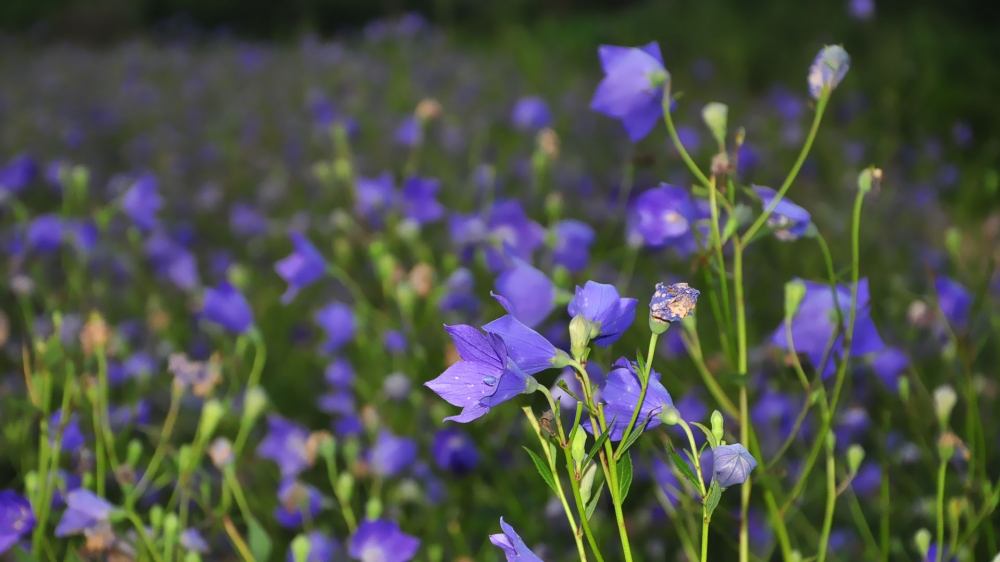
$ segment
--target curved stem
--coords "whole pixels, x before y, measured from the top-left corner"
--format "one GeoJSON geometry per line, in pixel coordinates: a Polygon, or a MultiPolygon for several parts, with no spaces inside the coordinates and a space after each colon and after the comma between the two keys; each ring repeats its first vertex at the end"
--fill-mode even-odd
{"type": "Polygon", "coordinates": [[[823,524],[819,545],[819,551],[817,557],[817,562],[825,562],[828,549],[829,538],[831,530],[837,495],[835,473],[835,463],[832,448],[828,440],[821,436],[820,439],[827,441],[826,452],[827,488],[827,498],[823,524]]]}
{"type": "Polygon", "coordinates": [[[675,147],[683,160],[689,169],[702,184],[707,188],[710,183],[709,179],[704,174],[690,156],[681,142],[674,126],[671,115],[670,108],[671,102],[670,85],[668,81],[667,87],[664,89],[662,105],[665,123],[669,134],[675,147]]]}
{"type": "Polygon", "coordinates": [[[266,345],[259,330],[254,327],[249,333],[251,341],[253,342],[255,351],[254,356],[254,360],[248,380],[247,388],[253,388],[259,385],[260,380],[266,360],[267,352],[266,345]]]}
{"type": "Polygon", "coordinates": [[[709,527],[711,519],[707,512],[706,508],[703,505],[703,519],[702,528],[701,551],[701,562],[708,562],[708,537],[709,527]]]}
{"type": "Polygon", "coordinates": [[[687,351],[703,380],[713,397],[719,405],[725,412],[734,418],[738,416],[738,408],[725,393],[705,364],[702,350],[696,333],[692,333],[690,338],[687,333],[682,332],[681,337],[687,351]]]}

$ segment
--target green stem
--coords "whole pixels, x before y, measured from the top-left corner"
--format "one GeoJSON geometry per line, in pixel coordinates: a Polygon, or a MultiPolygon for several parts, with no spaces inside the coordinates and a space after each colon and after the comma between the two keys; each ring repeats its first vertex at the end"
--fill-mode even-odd
{"type": "Polygon", "coordinates": [[[670,102],[671,98],[669,81],[664,90],[662,105],[663,109],[664,119],[668,132],[676,149],[689,169],[695,176],[702,185],[708,188],[710,184],[709,180],[692,159],[681,142],[674,126],[670,110],[670,102]]]}
{"type": "Polygon", "coordinates": [[[725,393],[710,371],[705,363],[699,339],[696,332],[692,332],[690,338],[686,332],[682,332],[681,337],[689,356],[690,356],[710,393],[722,409],[728,414],[733,417],[738,417],[738,408],[725,393]]]}
{"type": "Polygon", "coordinates": [[[639,398],[636,407],[633,412],[629,422],[622,436],[618,449],[615,453],[615,458],[618,460],[623,452],[624,446],[636,423],[648,389],[652,363],[659,335],[656,333],[652,333],[650,339],[646,359],[644,372],[640,374],[641,378],[641,386],[639,398]]]}
{"type": "Polygon", "coordinates": [[[251,341],[253,342],[255,350],[254,359],[250,375],[249,374],[247,389],[258,386],[266,359],[267,352],[266,345],[260,332],[257,328],[252,328],[249,333],[251,341]]]}
{"type": "Polygon", "coordinates": [[[707,512],[707,507],[703,505],[702,539],[701,540],[701,562],[708,562],[708,535],[711,518],[707,512]]]}
{"type": "Polygon", "coordinates": [[[711,244],[715,250],[719,273],[724,316],[725,333],[727,337],[720,342],[724,348],[728,348],[729,338],[733,330],[729,297],[728,276],[726,271],[722,237],[719,228],[719,211],[716,181],[716,177],[712,176],[709,188],[709,196],[711,212],[711,244]]]}
{"type": "Polygon", "coordinates": [[[340,492],[337,482],[337,470],[334,458],[331,457],[326,461],[328,477],[334,494],[341,508],[342,514],[349,529],[351,535],[357,530],[357,520],[350,503],[340,492]]]}
{"type": "Polygon", "coordinates": [[[936,557],[935,562],[941,562],[944,548],[944,533],[945,527],[944,502],[946,475],[948,460],[943,454],[939,464],[937,480],[936,509],[936,557]]]}
{"type": "Polygon", "coordinates": [[[779,545],[782,552],[782,558],[787,561],[793,559],[792,549],[787,529],[783,521],[780,517],[776,499],[770,490],[765,490],[764,496],[767,507],[775,522],[781,524],[775,524],[774,526],[779,545]]]}
{"type": "Polygon", "coordinates": [[[580,487],[571,452],[568,448],[564,448],[567,469],[570,475],[570,481],[574,499],[580,519],[583,532],[587,538],[590,547],[598,562],[604,562],[595,538],[588,521],[586,510],[586,505],[582,498],[580,487]]]}
{"type": "Polygon", "coordinates": [[[827,554],[829,539],[835,507],[837,495],[836,490],[835,465],[832,445],[826,437],[821,435],[818,438],[826,442],[827,497],[826,506],[817,559],[818,562],[825,562],[827,554]]]}
{"type": "Polygon", "coordinates": [[[135,528],[144,546],[149,553],[149,554],[155,562],[162,562],[163,560],[155,548],[150,538],[146,532],[145,528],[142,522],[136,514],[130,511],[126,515],[135,528]]]}
{"type": "Polygon", "coordinates": [[[155,473],[166,454],[167,446],[178,417],[180,402],[185,386],[175,381],[172,386],[171,403],[162,429],[156,449],[140,480],[127,496],[125,502],[126,509],[131,509],[137,499],[142,496],[151,479],[155,478],[155,473]]]}

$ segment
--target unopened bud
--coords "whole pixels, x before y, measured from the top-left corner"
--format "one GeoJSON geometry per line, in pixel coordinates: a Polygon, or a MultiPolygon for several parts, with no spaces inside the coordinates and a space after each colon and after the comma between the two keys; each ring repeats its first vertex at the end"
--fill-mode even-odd
{"type": "Polygon", "coordinates": [[[717,442],[721,443],[723,441],[724,431],[724,419],[722,414],[718,410],[714,410],[711,416],[711,427],[712,433],[717,442]]]}
{"type": "Polygon", "coordinates": [[[293,539],[291,546],[292,557],[295,562],[307,562],[311,546],[310,542],[307,536],[300,534],[293,539]]]}
{"type": "Polygon", "coordinates": [[[106,347],[110,338],[110,330],[107,324],[101,315],[95,311],[91,313],[87,322],[84,326],[80,333],[80,341],[83,352],[85,356],[90,356],[97,350],[104,350],[106,347]]]}
{"type": "Polygon", "coordinates": [[[383,510],[383,505],[381,499],[377,497],[370,497],[366,503],[365,509],[366,519],[371,520],[375,520],[379,518],[383,510]]]}
{"type": "Polygon", "coordinates": [[[921,556],[922,559],[926,559],[927,555],[929,551],[932,538],[931,532],[925,528],[920,528],[915,534],[913,539],[916,547],[921,556]]]}
{"type": "Polygon", "coordinates": [[[136,467],[140,460],[144,450],[142,442],[136,439],[129,440],[126,459],[127,464],[131,467],[136,467]]]}
{"type": "Polygon", "coordinates": [[[434,288],[435,271],[432,265],[422,262],[414,266],[409,273],[409,282],[413,289],[419,297],[426,298],[430,295],[434,288]]]}
{"type": "Polygon", "coordinates": [[[943,427],[947,425],[953,409],[957,402],[957,395],[954,389],[949,385],[942,385],[935,389],[933,394],[934,410],[940,425],[943,427]]]}
{"type": "Polygon", "coordinates": [[[234,462],[235,456],[231,442],[226,437],[219,437],[212,442],[208,450],[208,454],[214,466],[221,470],[230,465],[234,462]]]}
{"type": "Polygon", "coordinates": [[[702,107],[702,118],[714,137],[721,150],[724,145],[727,131],[728,107],[725,103],[711,102],[702,107]]]}
{"type": "Polygon", "coordinates": [[[585,352],[589,345],[593,331],[593,322],[588,319],[582,314],[577,314],[571,321],[569,325],[569,329],[571,345],[571,352],[574,358],[579,360],[583,357],[585,352]]]}
{"type": "Polygon", "coordinates": [[[433,119],[439,116],[442,111],[442,107],[436,99],[430,98],[425,98],[419,102],[415,111],[415,116],[420,120],[425,121],[433,119]]]}
{"type": "Polygon", "coordinates": [[[348,472],[342,472],[337,478],[335,491],[340,501],[349,502],[352,496],[354,488],[354,477],[348,472]]]}
{"type": "Polygon", "coordinates": [[[249,389],[245,392],[244,399],[242,419],[241,423],[252,425],[266,409],[268,404],[268,398],[266,392],[260,387],[254,387],[249,389]]]}
{"type": "Polygon", "coordinates": [[[877,191],[882,177],[882,169],[871,167],[864,170],[859,174],[858,181],[858,187],[861,192],[868,193],[874,189],[877,191]]]}
{"type": "Polygon", "coordinates": [[[801,280],[796,279],[785,284],[784,291],[785,321],[789,320],[794,317],[806,293],[806,288],[804,284],[801,280]]]}
{"type": "Polygon", "coordinates": [[[560,142],[558,134],[551,128],[546,127],[540,130],[536,136],[536,140],[538,151],[546,157],[550,161],[558,159],[560,152],[560,142]]]}
{"type": "Polygon", "coordinates": [[[670,426],[678,424],[681,420],[680,412],[672,405],[666,405],[659,415],[661,422],[670,426]]]}
{"type": "Polygon", "coordinates": [[[848,470],[850,474],[856,474],[861,464],[865,457],[865,450],[860,444],[851,444],[847,451],[847,458],[848,470]]]}
{"type": "Polygon", "coordinates": [[[586,447],[587,433],[580,428],[577,428],[571,444],[571,452],[573,460],[577,465],[577,469],[579,470],[581,463],[586,459],[587,453],[586,447]]]}
{"type": "Polygon", "coordinates": [[[203,404],[202,408],[202,412],[198,428],[201,433],[203,439],[209,439],[214,433],[218,425],[225,413],[225,409],[221,402],[217,399],[210,399],[203,404]]]}

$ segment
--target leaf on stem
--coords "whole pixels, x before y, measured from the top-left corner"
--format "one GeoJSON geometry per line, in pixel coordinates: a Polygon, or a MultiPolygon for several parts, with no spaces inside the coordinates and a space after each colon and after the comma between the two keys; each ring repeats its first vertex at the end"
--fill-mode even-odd
{"type": "Polygon", "coordinates": [[[632,461],[629,454],[626,453],[617,463],[617,475],[619,487],[619,496],[622,502],[626,498],[632,481],[633,473],[632,461]]]}
{"type": "Polygon", "coordinates": [[[541,475],[544,481],[547,483],[554,493],[558,494],[558,492],[552,472],[548,465],[535,453],[527,447],[523,447],[525,451],[527,451],[531,457],[538,471],[541,475]]]}

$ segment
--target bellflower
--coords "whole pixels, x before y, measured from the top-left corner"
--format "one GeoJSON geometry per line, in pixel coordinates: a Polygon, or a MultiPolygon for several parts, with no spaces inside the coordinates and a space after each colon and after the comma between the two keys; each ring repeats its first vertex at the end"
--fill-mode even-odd
{"type": "Polygon", "coordinates": [[[353,387],[355,379],[355,372],[350,362],[345,359],[341,358],[335,360],[328,365],[324,373],[324,377],[327,383],[337,388],[345,389],[353,387]]]}
{"type": "Polygon", "coordinates": [[[316,312],[313,319],[325,332],[327,336],[322,346],[323,350],[328,353],[335,353],[345,345],[354,339],[356,328],[354,313],[350,306],[339,302],[333,302],[316,312]]]}
{"type": "Polygon", "coordinates": [[[166,278],[180,288],[186,290],[194,289],[200,281],[195,257],[188,249],[161,230],[156,230],[145,240],[144,247],[147,255],[152,262],[157,276],[166,278]]]}
{"type": "Polygon", "coordinates": [[[494,294],[494,298],[498,301],[508,314],[483,326],[484,331],[500,337],[505,347],[508,358],[518,369],[527,375],[533,375],[543,370],[555,367],[566,354],[554,347],[547,339],[521,321],[519,317],[515,316],[512,304],[505,297],[494,294]]]}
{"type": "Polygon", "coordinates": [[[553,249],[553,260],[557,265],[561,265],[571,272],[577,273],[585,269],[590,259],[590,247],[596,239],[596,234],[591,226],[581,221],[569,219],[556,223],[552,228],[555,238],[553,249]]]}
{"type": "Polygon", "coordinates": [[[461,360],[452,365],[438,377],[424,384],[451,404],[463,408],[461,415],[446,417],[445,421],[452,420],[462,423],[467,423],[487,414],[491,408],[528,390],[528,376],[515,366],[508,368],[507,348],[499,335],[488,333],[486,337],[470,325],[445,326],[453,340],[461,360]]]}
{"type": "Polygon", "coordinates": [[[507,562],[543,562],[539,557],[530,550],[512,527],[506,523],[501,516],[500,523],[503,534],[494,534],[489,536],[491,543],[503,550],[506,556],[507,562]]]}
{"type": "Polygon", "coordinates": [[[405,353],[407,346],[407,340],[405,334],[398,330],[388,329],[382,332],[382,344],[387,352],[394,355],[399,355],[405,353]]]}
{"type": "Polygon", "coordinates": [[[6,552],[23,537],[29,534],[34,528],[36,521],[30,502],[12,489],[0,490],[0,555],[6,552]]]}
{"type": "Polygon", "coordinates": [[[552,120],[552,116],[547,103],[541,96],[527,96],[518,100],[514,106],[511,113],[511,120],[515,128],[524,131],[534,132],[548,126],[552,120]]]}
{"type": "Polygon", "coordinates": [[[723,445],[714,448],[714,477],[722,488],[743,484],[758,464],[756,460],[742,445],[738,444],[723,445]]]}
{"type": "Polygon", "coordinates": [[[294,480],[287,480],[281,484],[278,490],[279,505],[274,509],[275,520],[283,527],[291,529],[301,527],[307,515],[310,520],[314,520],[321,510],[323,497],[319,490],[313,486],[294,480]]]}
{"type": "Polygon", "coordinates": [[[230,209],[230,228],[235,235],[241,237],[250,237],[266,233],[268,226],[268,222],[266,217],[261,212],[251,205],[246,203],[235,203],[230,209]]]}
{"type": "Polygon", "coordinates": [[[63,220],[57,214],[43,214],[33,219],[29,225],[25,237],[25,243],[29,249],[42,253],[49,253],[59,249],[62,241],[64,226],[63,220]]]}
{"type": "Polygon", "coordinates": [[[416,442],[410,438],[397,436],[386,430],[379,431],[379,433],[375,443],[369,454],[369,463],[373,473],[382,478],[390,478],[397,475],[408,467],[417,458],[418,448],[416,442]]]}
{"type": "Polygon", "coordinates": [[[840,46],[825,46],[817,55],[809,69],[808,78],[809,92],[814,99],[819,99],[822,90],[827,87],[832,91],[837,87],[846,74],[850,66],[850,58],[847,52],[840,46]]]}
{"type": "Polygon", "coordinates": [[[910,362],[906,354],[898,348],[892,347],[887,347],[882,351],[875,354],[871,360],[871,367],[886,386],[893,391],[897,391],[898,387],[900,374],[909,366],[910,362]]]}
{"type": "Polygon", "coordinates": [[[513,266],[503,271],[495,281],[495,286],[498,292],[506,297],[508,304],[500,303],[512,314],[530,328],[534,328],[543,322],[555,307],[556,289],[555,284],[544,273],[517,257],[512,257],[513,266]]]}
{"type": "Polygon", "coordinates": [[[396,202],[396,195],[394,189],[394,182],[392,174],[387,171],[374,178],[358,177],[355,183],[355,211],[372,223],[381,222],[381,215],[393,207],[396,202]]]}
{"type": "Polygon", "coordinates": [[[258,457],[272,460],[277,463],[283,479],[294,478],[300,473],[314,464],[316,451],[311,449],[309,445],[309,433],[306,429],[295,423],[273,414],[267,417],[268,432],[255,451],[258,457]]]}
{"type": "Polygon", "coordinates": [[[51,415],[49,420],[50,446],[54,446],[57,432],[62,431],[61,444],[61,451],[75,452],[85,445],[85,440],[79,422],[79,417],[77,413],[71,413],[68,422],[62,428],[62,411],[58,410],[51,415]]]}
{"type": "Polygon", "coordinates": [[[568,313],[571,318],[581,314],[589,320],[598,324],[600,332],[591,339],[597,346],[608,347],[619,339],[624,331],[630,327],[634,319],[637,299],[620,297],[617,289],[612,285],[587,281],[584,288],[577,286],[575,295],[568,305],[568,313]]]}
{"type": "MultiPolygon", "coordinates": [[[[605,406],[605,414],[609,424],[608,432],[610,441],[620,441],[631,420],[638,403],[641,390],[641,384],[637,370],[639,365],[624,358],[620,358],[613,365],[614,369],[608,373],[607,379],[601,388],[601,401],[605,406]]],[[[660,381],[661,374],[651,370],[645,397],[639,408],[636,427],[646,422],[645,429],[651,429],[661,424],[658,414],[667,406],[673,407],[673,399],[660,381]]]]}
{"type": "Polygon", "coordinates": [[[605,77],[599,84],[590,104],[590,109],[620,120],[631,140],[636,143],[650,133],[663,114],[662,104],[663,88],[670,78],[665,68],[658,43],[654,42],[641,47],[628,47],[601,45],[598,51],[605,77]]]}
{"type": "Polygon", "coordinates": [[[403,533],[395,522],[386,520],[366,520],[360,524],[357,530],[350,538],[348,549],[348,553],[351,558],[363,562],[407,562],[414,557],[420,544],[419,538],[403,533]]]}
{"type": "Polygon", "coordinates": [[[115,507],[106,500],[98,496],[89,490],[81,488],[68,493],[66,498],[67,508],[63,514],[55,530],[55,536],[60,538],[80,534],[107,524],[110,516],[115,507]]]}
{"type": "Polygon", "coordinates": [[[322,278],[326,269],[326,262],[322,255],[308,239],[298,232],[293,231],[289,233],[294,249],[293,253],[275,264],[275,270],[288,284],[288,288],[281,298],[283,304],[289,304],[301,289],[308,286],[322,278]]]}
{"type": "Polygon", "coordinates": [[[519,201],[515,200],[497,201],[490,210],[486,226],[486,236],[491,243],[486,249],[485,255],[487,264],[491,271],[498,272],[509,266],[509,257],[513,256],[525,261],[531,261],[532,255],[545,241],[546,233],[544,227],[528,217],[519,201]]]}
{"type": "Polygon", "coordinates": [[[441,181],[434,178],[425,178],[413,176],[405,180],[402,186],[401,204],[404,217],[422,226],[435,222],[444,217],[445,207],[435,198],[441,186],[441,181]]]}
{"type": "Polygon", "coordinates": [[[938,305],[944,318],[952,325],[958,328],[964,328],[969,321],[969,315],[974,298],[964,286],[949,278],[940,275],[935,281],[935,289],[938,305]]]}
{"type": "Polygon", "coordinates": [[[90,253],[97,244],[99,233],[96,223],[89,219],[66,219],[63,223],[64,229],[69,236],[71,241],[81,253],[90,253]]]}
{"type": "MultiPolygon", "coordinates": [[[[311,531],[306,535],[309,545],[308,553],[305,562],[332,562],[338,554],[342,556],[340,546],[336,541],[320,531],[311,531]]],[[[286,562],[297,562],[290,546],[286,558],[286,562]]]]}
{"type": "Polygon", "coordinates": [[[410,115],[399,124],[395,130],[395,139],[397,143],[404,146],[411,147],[421,144],[423,136],[421,125],[416,116],[410,115]]]}
{"type": "MultiPolygon", "coordinates": [[[[805,234],[810,224],[811,217],[809,212],[783,197],[774,208],[767,220],[767,225],[775,230],[775,237],[783,241],[792,241],[805,234]]],[[[753,186],[753,191],[761,198],[763,209],[769,208],[778,193],[772,188],[764,186],[753,186]]]]}
{"type": "Polygon", "coordinates": [[[479,463],[480,455],[472,439],[464,432],[455,428],[446,428],[437,432],[432,443],[432,455],[439,468],[449,471],[459,476],[467,474],[473,471],[479,463]]]}
{"type": "Polygon", "coordinates": [[[638,196],[631,208],[628,218],[627,229],[630,237],[639,237],[648,247],[660,247],[678,242],[691,231],[691,227],[696,219],[696,210],[690,194],[683,188],[662,183],[659,187],[647,190],[638,196]]]}
{"type": "MultiPolygon", "coordinates": [[[[792,338],[797,352],[806,354],[815,368],[822,369],[824,378],[835,372],[834,355],[843,356],[843,335],[838,335],[825,366],[821,365],[827,344],[837,327],[837,308],[841,310],[845,323],[848,319],[851,302],[851,286],[839,284],[836,289],[836,301],[828,284],[802,280],[806,287],[806,293],[791,321],[792,338]]],[[[870,298],[867,279],[860,279],[858,287],[858,297],[851,353],[856,356],[883,350],[884,345],[870,316],[870,298]]],[[[785,326],[781,325],[773,334],[771,340],[773,344],[784,350],[789,350],[785,326]]]]}
{"type": "Polygon", "coordinates": [[[191,552],[196,552],[202,554],[206,554],[211,550],[207,542],[197,529],[193,528],[188,528],[180,533],[179,541],[184,550],[191,552]]]}
{"type": "Polygon", "coordinates": [[[145,232],[152,230],[158,222],[156,215],[162,207],[163,201],[158,192],[158,183],[156,178],[150,174],[144,174],[136,179],[130,188],[124,194],[121,201],[122,208],[138,228],[145,232]]]}
{"type": "Polygon", "coordinates": [[[4,166],[0,168],[0,200],[4,199],[3,192],[10,193],[19,193],[32,182],[38,174],[38,166],[35,160],[29,154],[22,154],[13,158],[4,166]]]}
{"type": "Polygon", "coordinates": [[[474,293],[475,277],[469,269],[461,267],[451,273],[445,282],[446,291],[438,303],[438,308],[443,312],[464,312],[473,314],[479,310],[480,302],[474,293]]]}
{"type": "Polygon", "coordinates": [[[243,334],[248,332],[254,325],[253,313],[248,302],[242,293],[227,281],[223,281],[215,288],[206,289],[202,310],[202,317],[210,322],[217,324],[234,333],[243,334]]]}
{"type": "Polygon", "coordinates": [[[650,316],[653,322],[664,324],[680,321],[694,311],[700,291],[691,287],[686,283],[675,283],[668,285],[657,283],[654,293],[649,304],[650,316]]]}

